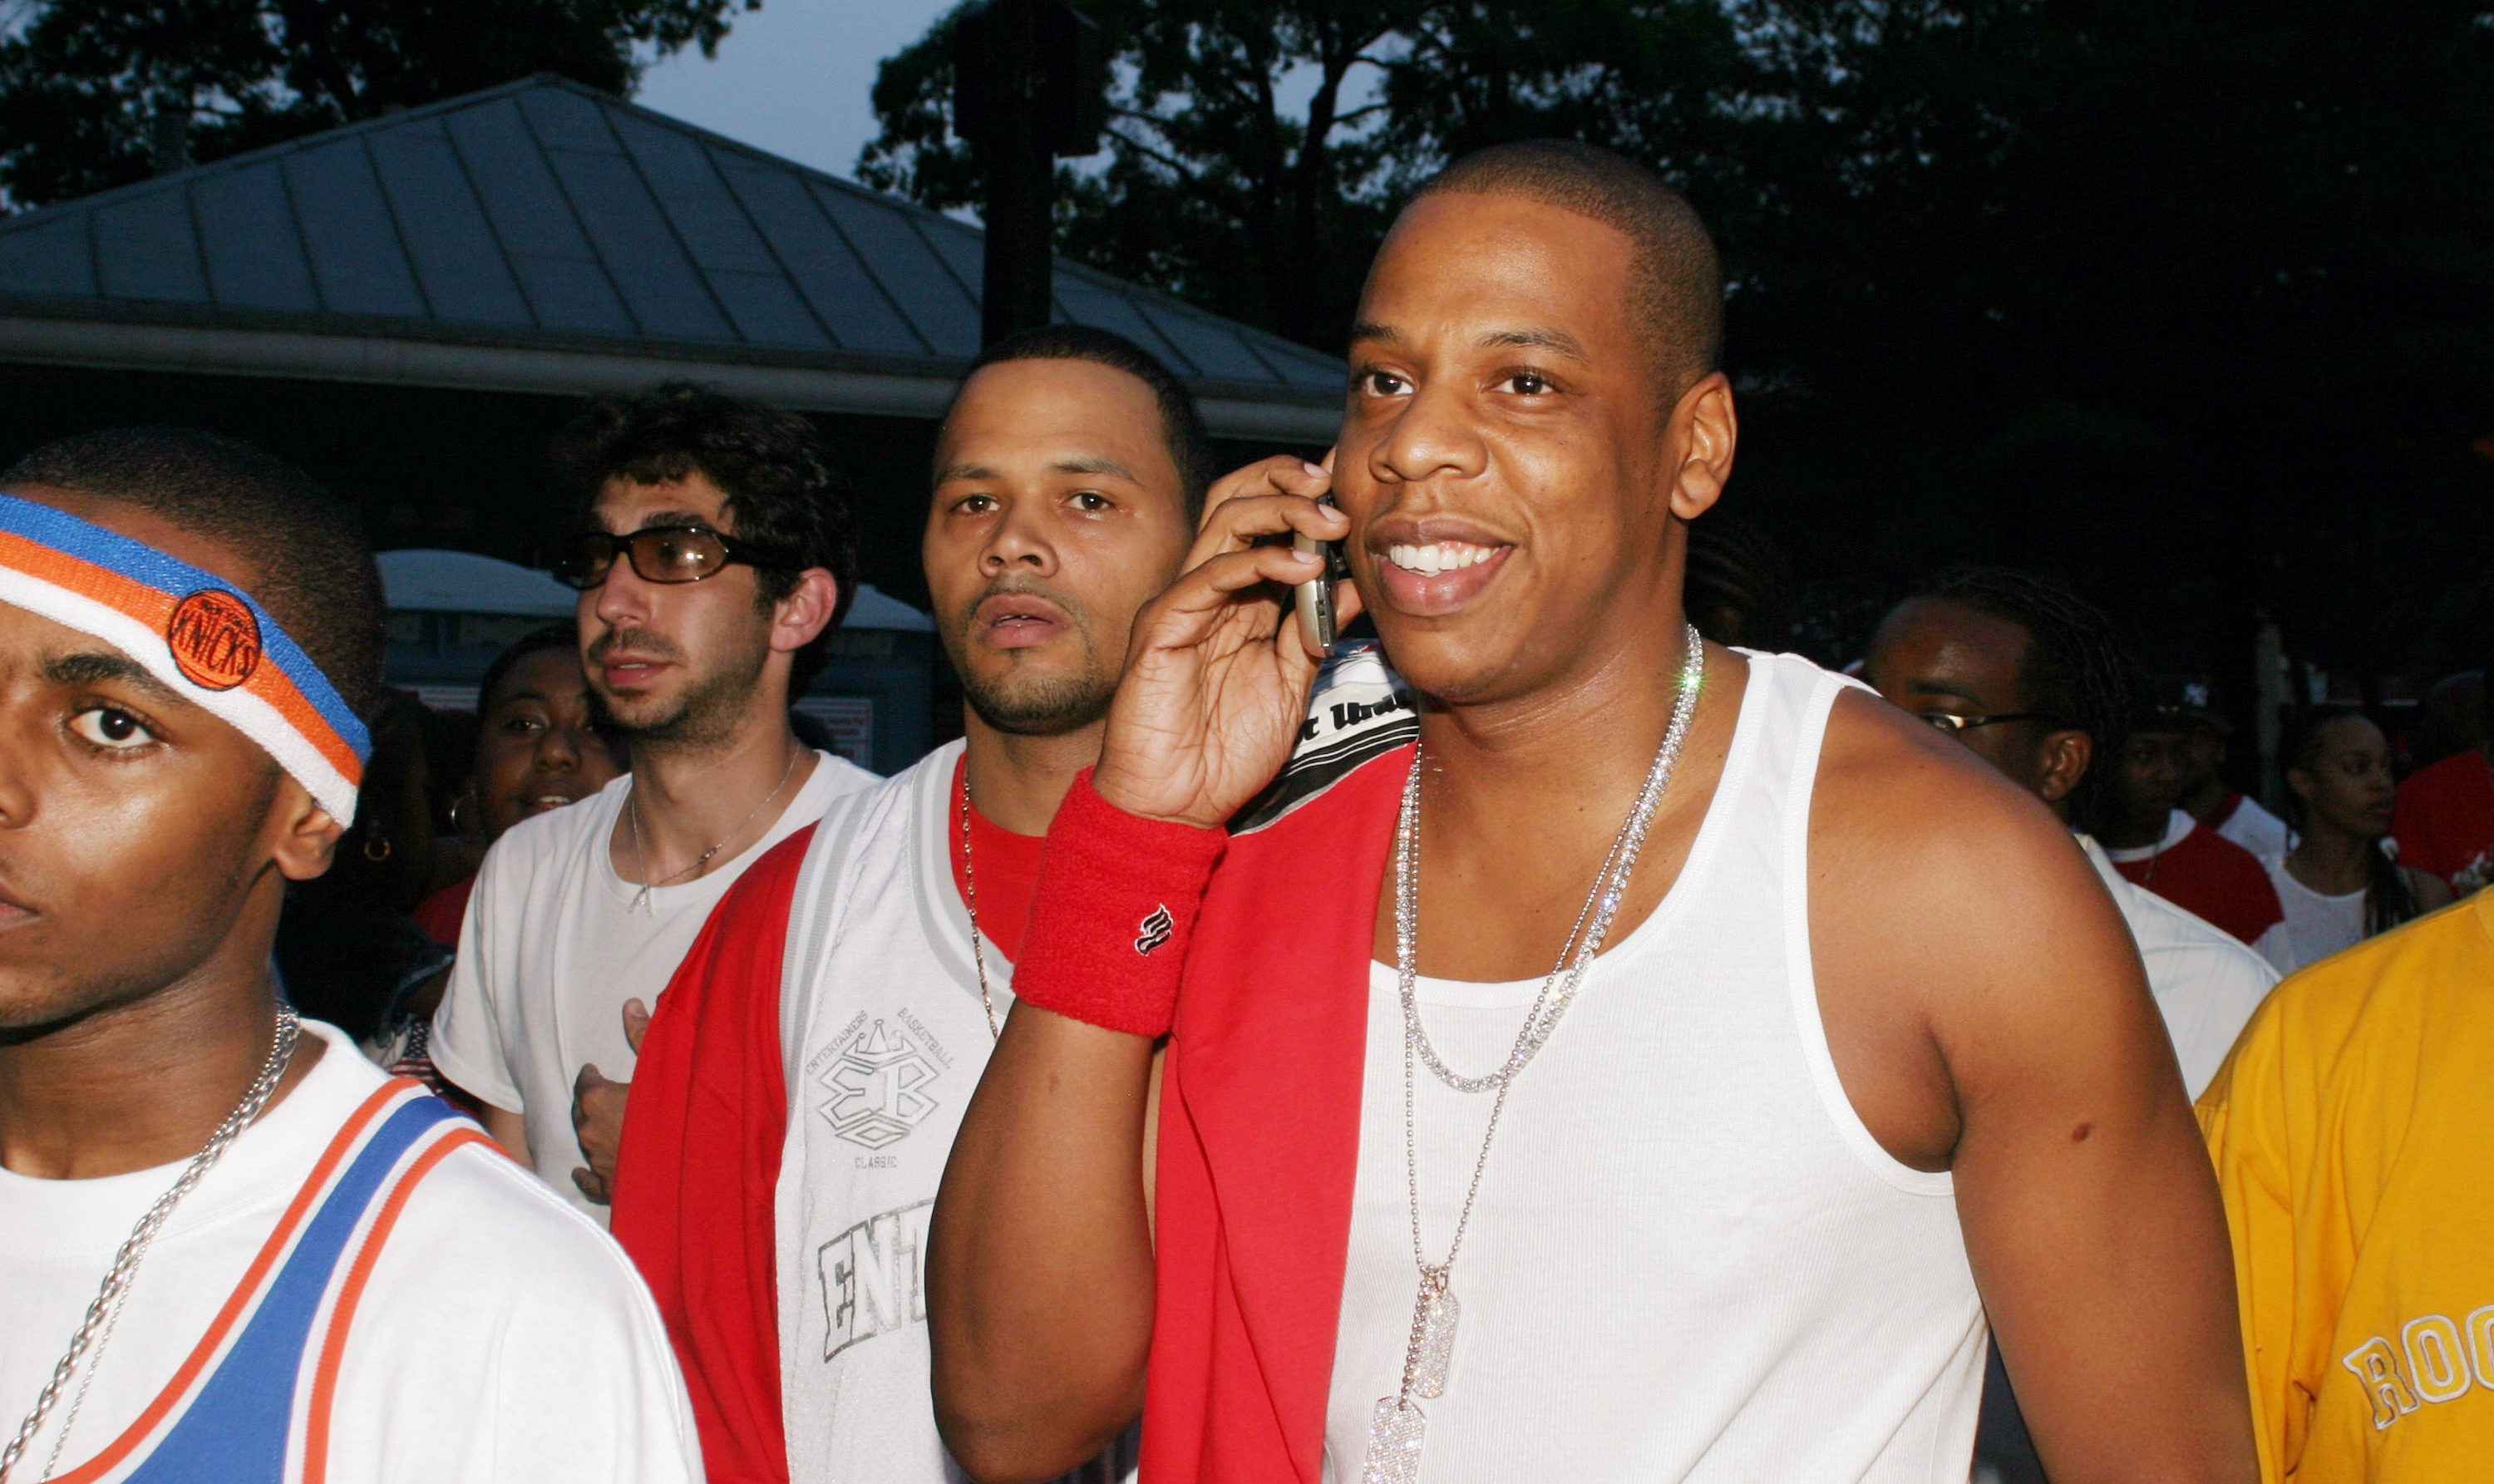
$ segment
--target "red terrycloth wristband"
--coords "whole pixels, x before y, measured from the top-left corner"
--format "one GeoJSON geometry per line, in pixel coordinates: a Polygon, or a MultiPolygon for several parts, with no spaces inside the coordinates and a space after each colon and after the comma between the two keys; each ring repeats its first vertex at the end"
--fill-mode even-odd
{"type": "Polygon", "coordinates": [[[1102,1028],[1149,1037],[1165,1035],[1171,1023],[1186,950],[1209,875],[1226,848],[1227,832],[1145,819],[1117,808],[1097,795],[1087,768],[1078,777],[1055,815],[1043,847],[1034,897],[1012,989],[1018,999],[1102,1028]]]}

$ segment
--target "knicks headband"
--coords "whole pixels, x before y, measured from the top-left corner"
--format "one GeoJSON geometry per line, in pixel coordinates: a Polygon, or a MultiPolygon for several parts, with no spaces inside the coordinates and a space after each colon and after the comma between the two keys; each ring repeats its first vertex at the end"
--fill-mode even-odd
{"type": "Polygon", "coordinates": [[[43,504],[0,494],[0,600],[103,640],[126,653],[168,687],[237,728],[267,751],[341,825],[351,823],[370,737],[328,680],[259,604],[232,585],[145,544],[43,504]]]}

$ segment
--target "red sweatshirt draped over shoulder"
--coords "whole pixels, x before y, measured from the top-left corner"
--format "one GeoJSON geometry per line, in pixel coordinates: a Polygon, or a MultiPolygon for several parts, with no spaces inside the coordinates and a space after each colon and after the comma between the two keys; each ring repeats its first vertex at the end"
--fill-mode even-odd
{"type": "Polygon", "coordinates": [[[1144,1477],[1160,1484],[1185,1480],[1317,1484],[1349,1239],[1366,1043],[1369,971],[1379,897],[1410,755],[1408,745],[1374,758],[1273,823],[1233,836],[1208,886],[1193,931],[1163,1083],[1157,1150],[1157,1306],[1142,1437],[1144,1477]]]}
{"type": "Polygon", "coordinates": [[[777,1324],[775,1196],[787,1126],[779,1009],[785,941],[796,882],[815,831],[808,825],[757,859],[721,900],[655,1005],[638,1058],[614,1181],[611,1230],[649,1284],[685,1377],[710,1484],[787,1484],[777,1324]]]}

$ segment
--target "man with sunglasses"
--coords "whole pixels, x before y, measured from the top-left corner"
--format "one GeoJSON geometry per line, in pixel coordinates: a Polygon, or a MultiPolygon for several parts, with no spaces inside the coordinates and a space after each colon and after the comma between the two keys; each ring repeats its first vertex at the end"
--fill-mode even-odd
{"type": "Polygon", "coordinates": [[[789,726],[789,701],[811,677],[855,591],[855,529],[828,447],[802,416],[676,382],[647,394],[599,400],[561,439],[556,462],[583,501],[579,528],[555,568],[580,594],[578,621],[590,688],[631,752],[632,772],[582,803],[527,819],[497,841],[481,868],[431,1047],[438,1070],[483,1104],[489,1131],[577,1205],[603,1222],[607,1188],[587,1166],[571,1119],[575,1091],[631,1075],[638,1026],[721,895],[770,845],[816,820],[833,799],[874,781],[870,772],[802,744],[789,726]]]}
{"type": "MultiPolygon", "coordinates": [[[[2094,606],[2053,580],[2000,568],[1963,568],[1946,574],[1928,591],[1892,609],[1875,633],[1863,676],[1883,697],[1948,733],[2073,824],[2082,846],[2131,928],[2188,1090],[2195,1099],[2215,1074],[2236,1036],[2277,979],[2269,965],[2235,938],[2122,876],[2088,831],[2098,828],[2109,806],[2109,770],[2092,767],[2101,758],[2119,762],[2125,742],[2129,663],[2112,623],[2094,606]]],[[[1974,1458],[2001,1484],[2041,1484],[2045,1478],[1997,1348],[1990,1358],[1974,1458]]]]}

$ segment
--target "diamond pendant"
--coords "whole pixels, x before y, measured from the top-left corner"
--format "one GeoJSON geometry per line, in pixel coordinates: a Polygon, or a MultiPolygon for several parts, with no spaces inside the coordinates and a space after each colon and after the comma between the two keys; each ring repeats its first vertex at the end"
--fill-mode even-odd
{"type": "Polygon", "coordinates": [[[1421,1451],[1426,1430],[1426,1417],[1418,1408],[1400,1396],[1381,1397],[1373,1414],[1372,1429],[1361,1475],[1361,1484],[1417,1484],[1421,1451]]]}
{"type": "Polygon", "coordinates": [[[651,904],[651,887],[644,882],[626,906],[626,916],[636,912],[649,916],[654,916],[654,909],[651,904]]]}
{"type": "Polygon", "coordinates": [[[1422,1286],[1415,1306],[1411,1394],[1429,1399],[1440,1397],[1446,1388],[1460,1306],[1443,1275],[1422,1286]]]}

